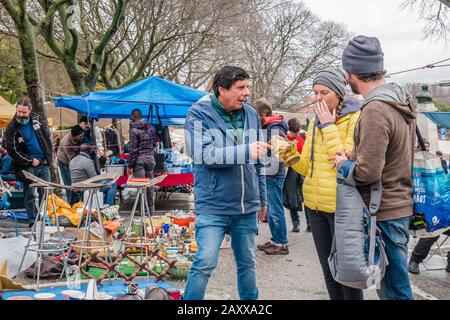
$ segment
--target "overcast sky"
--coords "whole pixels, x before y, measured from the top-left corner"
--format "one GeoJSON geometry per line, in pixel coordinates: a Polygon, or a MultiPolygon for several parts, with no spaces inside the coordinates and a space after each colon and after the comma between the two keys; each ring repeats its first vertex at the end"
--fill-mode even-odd
{"type": "MultiPolygon", "coordinates": [[[[385,67],[388,73],[424,66],[450,57],[450,43],[446,44],[442,41],[436,41],[424,40],[422,29],[425,23],[419,19],[418,11],[401,10],[400,5],[404,0],[379,0],[375,1],[345,0],[336,1],[330,0],[302,0],[308,7],[323,20],[332,20],[346,25],[350,33],[354,35],[360,34],[378,37],[385,55],[385,67]]],[[[409,82],[427,82],[432,83],[444,80],[450,80],[450,66],[441,68],[427,69],[393,76],[388,80],[402,83],[409,82]]],[[[445,64],[450,64],[448,60],[445,64]]]]}

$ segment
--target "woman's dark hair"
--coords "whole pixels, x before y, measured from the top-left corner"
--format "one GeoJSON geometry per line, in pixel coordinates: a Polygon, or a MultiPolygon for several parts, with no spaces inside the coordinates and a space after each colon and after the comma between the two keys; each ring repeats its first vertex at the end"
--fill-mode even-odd
{"type": "Polygon", "coordinates": [[[230,89],[235,82],[242,80],[246,80],[250,78],[249,74],[243,69],[239,67],[231,66],[225,66],[218,71],[215,75],[213,81],[213,87],[214,93],[218,98],[220,94],[219,91],[219,87],[223,87],[225,89],[230,89]]]}

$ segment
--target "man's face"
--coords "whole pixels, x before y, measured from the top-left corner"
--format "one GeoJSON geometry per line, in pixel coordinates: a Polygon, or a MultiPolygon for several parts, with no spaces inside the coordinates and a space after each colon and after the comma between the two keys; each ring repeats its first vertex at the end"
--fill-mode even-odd
{"type": "Polygon", "coordinates": [[[227,111],[232,111],[241,109],[245,100],[249,97],[250,93],[249,86],[249,80],[238,80],[228,89],[222,88],[224,87],[219,87],[220,97],[220,101],[227,111]]]}
{"type": "Polygon", "coordinates": [[[430,145],[427,143],[425,143],[425,147],[426,151],[430,152],[429,151],[430,149],[430,145]]]}
{"type": "Polygon", "coordinates": [[[27,106],[18,105],[16,108],[16,117],[17,121],[21,124],[26,124],[29,122],[30,116],[31,111],[29,107],[27,106]]]}
{"type": "Polygon", "coordinates": [[[267,117],[265,115],[261,114],[259,114],[259,117],[261,124],[264,124],[266,120],[267,117]]]}
{"type": "Polygon", "coordinates": [[[83,121],[79,123],[79,126],[84,130],[86,130],[87,126],[88,128],[88,123],[84,121],[83,121]]]}
{"type": "Polygon", "coordinates": [[[356,94],[361,94],[361,93],[358,87],[358,82],[357,78],[354,74],[350,74],[346,72],[346,79],[348,83],[351,88],[352,92],[356,94]]]}
{"type": "Polygon", "coordinates": [[[84,134],[79,134],[81,135],[78,135],[74,137],[73,138],[75,142],[81,142],[83,140],[84,134]]]}

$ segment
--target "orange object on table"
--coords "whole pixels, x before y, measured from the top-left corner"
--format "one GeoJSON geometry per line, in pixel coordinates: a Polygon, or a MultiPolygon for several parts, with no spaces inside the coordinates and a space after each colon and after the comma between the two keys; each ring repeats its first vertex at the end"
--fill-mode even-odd
{"type": "Polygon", "coordinates": [[[103,225],[104,229],[112,233],[113,233],[121,226],[120,222],[116,221],[110,221],[108,222],[104,222],[103,225]]]}
{"type": "Polygon", "coordinates": [[[194,222],[195,220],[195,218],[193,217],[191,218],[184,218],[182,219],[172,218],[173,220],[173,224],[184,227],[188,227],[190,222],[194,222]]]}

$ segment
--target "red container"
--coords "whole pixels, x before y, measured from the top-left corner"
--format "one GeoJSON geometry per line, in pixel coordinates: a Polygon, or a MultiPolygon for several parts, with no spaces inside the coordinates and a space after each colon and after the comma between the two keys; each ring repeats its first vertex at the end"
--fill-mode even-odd
{"type": "Polygon", "coordinates": [[[181,298],[181,294],[179,290],[174,288],[172,288],[174,289],[170,288],[165,289],[169,292],[170,297],[174,300],[180,300],[181,298]]]}

